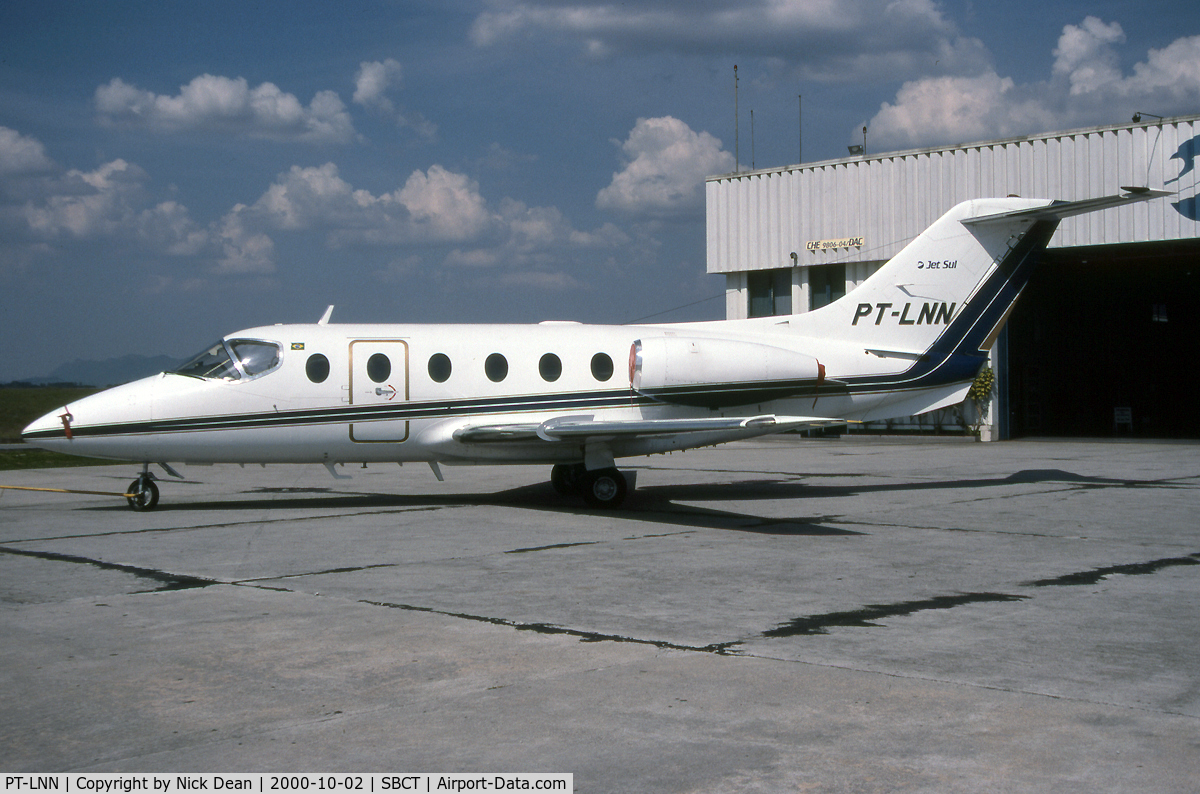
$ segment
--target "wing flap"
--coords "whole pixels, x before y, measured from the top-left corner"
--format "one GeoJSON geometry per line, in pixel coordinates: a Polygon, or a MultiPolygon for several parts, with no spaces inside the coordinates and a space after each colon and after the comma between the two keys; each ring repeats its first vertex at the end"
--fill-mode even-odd
{"type": "Polygon", "coordinates": [[[668,419],[596,420],[592,415],[555,417],[539,424],[531,423],[505,423],[465,426],[452,433],[455,440],[465,443],[506,443],[535,441],[556,442],[570,441],[577,442],[601,438],[607,439],[664,436],[694,433],[727,431],[740,434],[750,430],[757,435],[800,429],[846,424],[847,420],[827,417],[807,417],[764,415],[749,417],[705,417],[668,419]]]}

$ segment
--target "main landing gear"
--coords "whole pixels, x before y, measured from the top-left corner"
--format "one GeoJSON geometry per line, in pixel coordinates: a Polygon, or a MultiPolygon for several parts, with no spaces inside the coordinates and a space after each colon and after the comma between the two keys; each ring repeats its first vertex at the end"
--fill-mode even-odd
{"type": "Polygon", "coordinates": [[[557,492],[564,495],[581,495],[589,506],[598,509],[615,509],[621,504],[627,494],[627,482],[625,476],[615,467],[606,468],[589,471],[581,464],[560,464],[553,466],[551,474],[551,483],[557,492]]]}

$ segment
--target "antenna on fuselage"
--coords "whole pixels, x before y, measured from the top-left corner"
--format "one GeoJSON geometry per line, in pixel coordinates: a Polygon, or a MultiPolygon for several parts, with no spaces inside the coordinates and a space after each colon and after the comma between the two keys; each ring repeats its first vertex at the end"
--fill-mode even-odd
{"type": "Polygon", "coordinates": [[[329,305],[323,315],[320,319],[317,324],[320,325],[325,325],[329,323],[332,313],[334,309],[334,305],[329,305]]]}

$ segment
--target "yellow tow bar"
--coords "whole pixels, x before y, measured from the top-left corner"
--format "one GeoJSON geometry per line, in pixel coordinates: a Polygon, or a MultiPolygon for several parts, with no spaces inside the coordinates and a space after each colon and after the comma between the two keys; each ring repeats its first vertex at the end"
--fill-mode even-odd
{"type": "Polygon", "coordinates": [[[0,489],[72,494],[96,495],[132,498],[138,494],[102,491],[82,490],[51,488],[32,487],[0,485],[0,489]]]}

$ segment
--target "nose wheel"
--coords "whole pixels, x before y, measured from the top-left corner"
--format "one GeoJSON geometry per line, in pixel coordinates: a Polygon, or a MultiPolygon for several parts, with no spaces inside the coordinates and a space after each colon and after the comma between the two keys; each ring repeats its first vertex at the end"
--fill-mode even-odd
{"type": "Polygon", "coordinates": [[[154,509],[159,499],[159,489],[154,481],[154,477],[148,470],[144,470],[142,474],[130,484],[127,490],[127,499],[130,507],[135,511],[148,511],[154,509]]]}

